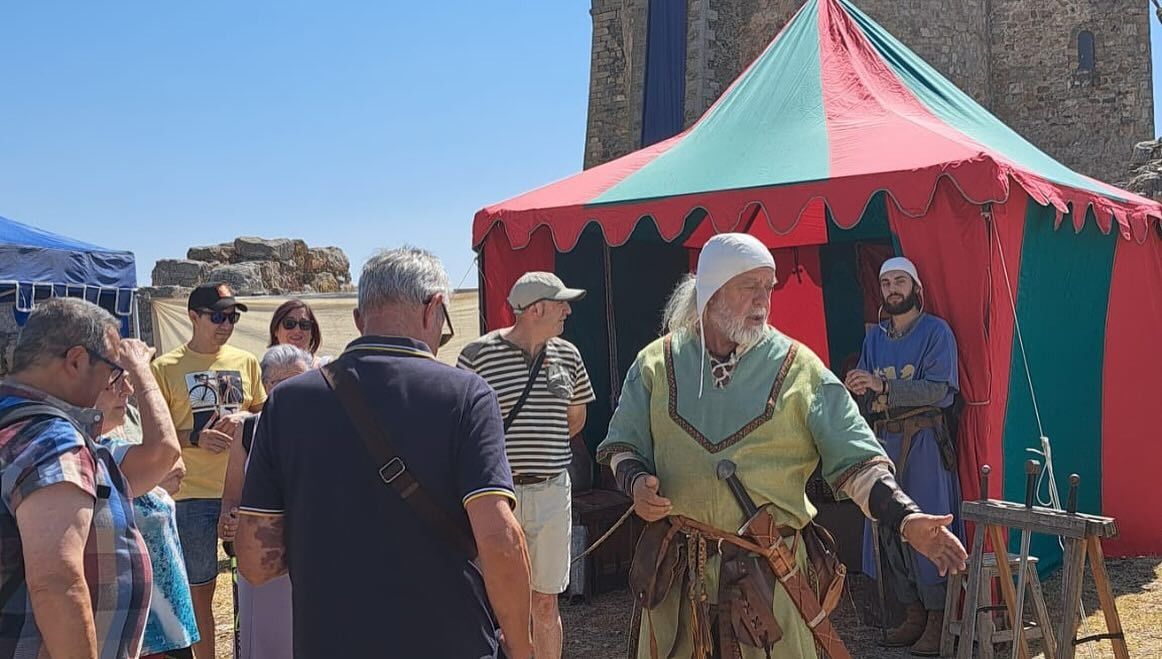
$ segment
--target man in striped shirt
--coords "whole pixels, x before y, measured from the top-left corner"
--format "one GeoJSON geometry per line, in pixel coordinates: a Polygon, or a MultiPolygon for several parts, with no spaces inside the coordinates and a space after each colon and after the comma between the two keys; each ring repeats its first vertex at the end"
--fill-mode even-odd
{"type": "Polygon", "coordinates": [[[571,486],[567,470],[573,456],[568,441],[585,427],[586,405],[596,399],[582,359],[576,346],[560,338],[566,318],[571,314],[570,302],[584,298],[585,290],[567,288],[559,278],[548,272],[529,272],[514,284],[508,299],[517,318],[514,326],[494,331],[465,346],[459,357],[458,366],[481,375],[498,394],[506,431],[506,453],[512,469],[518,502],[516,513],[527,538],[531,563],[533,598],[533,636],[535,655],[538,659],[558,659],[562,651],[562,631],[556,598],[568,586],[571,525],[571,486]]]}

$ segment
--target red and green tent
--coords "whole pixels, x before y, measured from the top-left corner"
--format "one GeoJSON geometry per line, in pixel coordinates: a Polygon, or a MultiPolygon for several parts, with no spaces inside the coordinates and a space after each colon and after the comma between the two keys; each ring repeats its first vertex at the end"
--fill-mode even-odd
{"type": "MultiPolygon", "coordinates": [[[[1162,508],[1142,504],[1141,490],[1162,465],[1162,446],[1151,437],[1152,374],[1162,372],[1162,347],[1149,338],[1162,329],[1162,205],[1072,171],[1022,138],[846,0],[809,0],[774,40],[693,127],[664,141],[477,212],[472,239],[480,255],[485,326],[502,326],[512,319],[503,299],[515,278],[529,269],[554,269],[571,285],[588,287],[591,296],[577,306],[567,336],[578,343],[605,396],[590,416],[588,440],[598,442],[633,354],[656,334],[661,305],[674,281],[691,267],[701,244],[714,232],[749,231],[764,240],[777,258],[780,285],[772,297],[772,323],[805,342],[840,372],[858,352],[865,323],[875,321],[879,304],[875,271],[881,258],[900,252],[916,262],[924,280],[927,309],[949,320],[958,340],[965,411],[960,432],[961,480],[966,498],[979,496],[976,471],[985,462],[993,466],[992,497],[1023,498],[1023,463],[1048,435],[1058,483],[1074,472],[1081,474],[1080,508],[1117,517],[1122,536],[1110,545],[1110,554],[1162,553],[1162,508]]],[[[1038,548],[1043,555],[1055,553],[1048,541],[1038,548]]]]}

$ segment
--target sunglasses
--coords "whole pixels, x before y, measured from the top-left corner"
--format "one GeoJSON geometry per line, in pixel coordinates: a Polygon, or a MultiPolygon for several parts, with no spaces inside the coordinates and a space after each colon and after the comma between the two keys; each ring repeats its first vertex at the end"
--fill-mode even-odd
{"type": "Polygon", "coordinates": [[[285,330],[289,331],[297,328],[303,331],[312,331],[315,325],[313,321],[306,319],[297,320],[286,318],[281,321],[281,327],[285,330]]]}
{"type": "MultiPolygon", "coordinates": [[[[446,326],[447,325],[448,331],[442,333],[439,342],[439,347],[443,347],[446,345],[453,339],[455,332],[448,309],[445,303],[441,302],[441,306],[444,316],[446,326]]],[[[425,305],[430,304],[434,297],[434,296],[424,301],[425,305]]]]}
{"type": "Polygon", "coordinates": [[[91,359],[97,360],[108,366],[111,370],[107,386],[110,387],[116,384],[122,379],[125,374],[125,369],[102,354],[90,348],[85,348],[91,359]]]}
{"type": "Polygon", "coordinates": [[[228,313],[221,311],[199,310],[198,313],[204,316],[208,315],[211,322],[216,325],[222,324],[228,321],[233,325],[237,324],[241,317],[241,313],[236,311],[228,313]]]}

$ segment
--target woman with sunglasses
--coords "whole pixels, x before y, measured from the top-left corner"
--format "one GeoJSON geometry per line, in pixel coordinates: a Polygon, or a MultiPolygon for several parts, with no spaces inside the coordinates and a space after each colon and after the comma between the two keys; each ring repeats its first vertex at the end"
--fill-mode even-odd
{"type": "MultiPolygon", "coordinates": [[[[157,487],[133,499],[134,519],[148,549],[153,575],[152,592],[141,652],[142,659],[193,659],[191,647],[199,638],[198,630],[175,518],[175,504],[170,495],[177,491],[185,471],[181,458],[157,487]]],[[[127,376],[116,379],[101,392],[95,406],[102,414],[102,426],[98,442],[107,447],[118,462],[122,462],[132,447],[141,443],[142,433],[140,412],[128,402],[135,389],[127,376]]]]}
{"type": "Polygon", "coordinates": [[[313,311],[307,303],[299,299],[291,299],[279,306],[273,314],[270,326],[270,337],[268,348],[278,345],[292,345],[310,354],[314,359],[314,366],[320,366],[330,360],[329,356],[320,358],[316,354],[322,342],[321,330],[313,311]]]}

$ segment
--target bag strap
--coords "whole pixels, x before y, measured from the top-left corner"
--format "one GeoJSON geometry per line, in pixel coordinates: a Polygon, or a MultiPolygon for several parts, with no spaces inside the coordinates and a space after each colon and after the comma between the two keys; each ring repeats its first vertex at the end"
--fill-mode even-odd
{"type": "Polygon", "coordinates": [[[346,360],[335,360],[320,368],[324,379],[334,392],[354,425],[367,452],[377,466],[378,477],[394,491],[416,516],[430,528],[450,540],[472,560],[478,555],[472,534],[450,516],[445,508],[425,489],[409,469],[395,447],[385,427],[378,421],[361,392],[357,376],[341,364],[346,360]]]}
{"type": "MultiPolygon", "coordinates": [[[[0,429],[4,428],[29,419],[49,417],[61,418],[75,425],[73,421],[63,412],[48,404],[36,402],[28,402],[15,405],[0,413],[0,429]]],[[[22,570],[5,583],[0,592],[0,609],[1,611],[25,584],[25,574],[22,570]]]]}
{"type": "Polygon", "coordinates": [[[548,349],[547,343],[534,360],[531,368],[529,377],[519,398],[504,420],[503,428],[506,434],[509,429],[526,402],[539,374],[548,349]]]}

